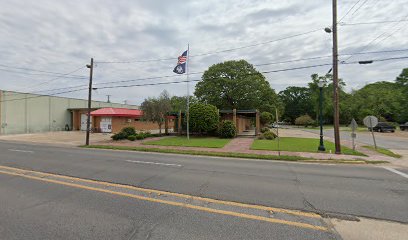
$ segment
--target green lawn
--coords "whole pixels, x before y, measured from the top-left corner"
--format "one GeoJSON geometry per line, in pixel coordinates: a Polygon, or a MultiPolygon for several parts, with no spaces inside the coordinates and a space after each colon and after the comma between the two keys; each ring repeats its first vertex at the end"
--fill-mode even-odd
{"type": "MultiPolygon", "coordinates": [[[[319,139],[309,138],[300,138],[284,137],[280,137],[280,151],[302,152],[318,152],[317,147],[318,149],[319,143],[319,139]]],[[[278,151],[278,139],[272,140],[260,140],[256,139],[252,144],[251,149],[258,150],[267,150],[278,151]]],[[[353,150],[349,148],[342,146],[342,154],[354,155],[365,156],[365,155],[359,152],[353,150]]],[[[328,154],[331,151],[333,154],[335,151],[335,147],[334,143],[328,141],[324,141],[324,145],[328,154]]]]}
{"type": "Polygon", "coordinates": [[[221,148],[223,147],[228,143],[229,143],[231,139],[223,139],[212,137],[191,137],[188,141],[186,137],[168,137],[170,138],[165,138],[158,140],[145,142],[142,144],[147,145],[169,146],[195,147],[217,148],[221,148]]]}
{"type": "Polygon", "coordinates": [[[376,152],[392,157],[397,158],[401,158],[402,156],[398,154],[396,154],[389,150],[388,149],[380,148],[378,148],[378,146],[376,150],[373,146],[362,146],[365,148],[370,149],[374,151],[378,151],[376,152]]]}

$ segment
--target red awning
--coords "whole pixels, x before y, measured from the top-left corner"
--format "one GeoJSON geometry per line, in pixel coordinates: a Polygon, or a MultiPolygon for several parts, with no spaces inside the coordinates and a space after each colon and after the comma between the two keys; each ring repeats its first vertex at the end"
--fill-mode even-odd
{"type": "Polygon", "coordinates": [[[139,118],[143,116],[143,111],[136,109],[116,108],[102,108],[91,112],[91,116],[107,116],[126,117],[139,118]]]}

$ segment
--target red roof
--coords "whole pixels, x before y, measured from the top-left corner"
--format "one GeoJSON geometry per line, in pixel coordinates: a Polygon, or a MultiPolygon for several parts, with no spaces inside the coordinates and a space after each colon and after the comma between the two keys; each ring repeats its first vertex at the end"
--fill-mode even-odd
{"type": "Polygon", "coordinates": [[[143,111],[136,109],[116,108],[102,108],[91,112],[91,116],[109,116],[126,117],[139,118],[143,116],[143,111]]]}

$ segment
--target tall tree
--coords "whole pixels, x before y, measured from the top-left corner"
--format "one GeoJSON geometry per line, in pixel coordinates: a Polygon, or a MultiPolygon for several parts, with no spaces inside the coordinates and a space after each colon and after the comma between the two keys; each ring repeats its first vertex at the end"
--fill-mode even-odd
{"type": "Polygon", "coordinates": [[[212,65],[209,69],[205,71],[202,77],[202,81],[198,82],[195,89],[195,95],[199,101],[213,105],[220,109],[258,109],[261,111],[275,112],[275,107],[282,108],[276,93],[270,86],[268,81],[266,81],[264,76],[245,60],[241,60],[237,61],[228,61],[212,65]]]}
{"type": "MultiPolygon", "coordinates": [[[[180,111],[184,112],[186,111],[187,103],[187,96],[172,96],[170,101],[171,103],[171,111],[176,112],[180,111]]],[[[190,105],[197,103],[198,103],[197,97],[191,96],[190,95],[189,100],[190,105]]]]}
{"type": "Polygon", "coordinates": [[[314,104],[312,103],[310,91],[308,88],[304,87],[289,86],[284,90],[279,93],[279,96],[285,108],[284,113],[281,118],[286,120],[284,121],[289,121],[293,123],[297,117],[304,115],[312,115],[314,112],[314,104]]]}
{"type": "Polygon", "coordinates": [[[162,131],[161,130],[165,120],[166,114],[171,111],[171,105],[170,96],[169,94],[165,89],[160,95],[158,98],[149,98],[144,100],[144,101],[141,105],[141,109],[144,113],[144,119],[150,121],[155,122],[158,124],[159,128],[159,132],[161,135],[162,131]]]}

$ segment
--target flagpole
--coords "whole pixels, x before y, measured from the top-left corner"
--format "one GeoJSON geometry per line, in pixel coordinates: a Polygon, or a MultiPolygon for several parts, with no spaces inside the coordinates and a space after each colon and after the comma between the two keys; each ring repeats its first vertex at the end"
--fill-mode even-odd
{"type": "Polygon", "coordinates": [[[187,124],[187,140],[189,140],[189,54],[190,56],[189,47],[189,42],[188,44],[187,53],[186,68],[187,86],[187,108],[186,112],[187,124]]]}

